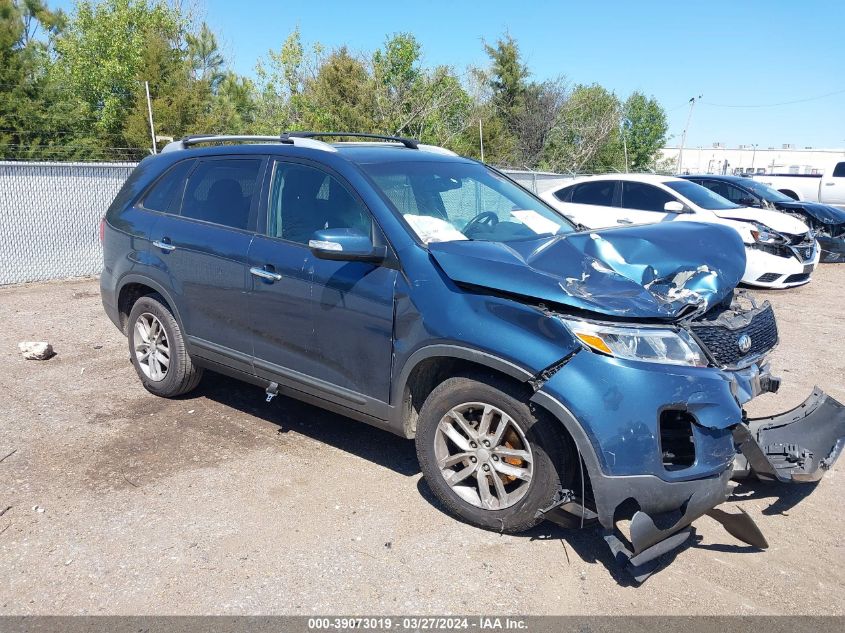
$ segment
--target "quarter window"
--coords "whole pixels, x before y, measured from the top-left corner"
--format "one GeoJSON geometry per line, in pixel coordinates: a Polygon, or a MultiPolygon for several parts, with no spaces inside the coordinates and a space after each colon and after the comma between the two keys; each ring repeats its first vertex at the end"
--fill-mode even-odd
{"type": "Polygon", "coordinates": [[[153,186],[143,199],[142,206],[147,209],[155,211],[171,213],[178,213],[179,205],[185,185],[185,179],[195,161],[191,160],[184,160],[171,167],[153,186]]]}
{"type": "Polygon", "coordinates": [[[664,205],[668,202],[676,200],[672,195],[652,185],[639,182],[624,181],[622,193],[622,208],[660,212],[664,212],[664,205]]]}
{"type": "Polygon", "coordinates": [[[839,162],[834,168],[832,176],[835,177],[845,177],[845,162],[839,162]]]}
{"type": "Polygon", "coordinates": [[[613,198],[616,181],[608,180],[598,180],[600,181],[587,182],[577,185],[572,194],[572,202],[576,203],[594,205],[609,206],[613,206],[613,198]]]}
{"type": "Polygon", "coordinates": [[[269,235],[306,245],[316,231],[331,228],[349,228],[366,235],[371,235],[372,221],[369,213],[338,179],[318,169],[298,164],[276,163],[271,189],[268,230],[269,235]]]}
{"type": "Polygon", "coordinates": [[[214,223],[238,229],[246,229],[250,227],[250,211],[257,188],[258,177],[262,163],[262,159],[218,159],[202,161],[188,179],[181,212],[182,216],[214,223]]]}

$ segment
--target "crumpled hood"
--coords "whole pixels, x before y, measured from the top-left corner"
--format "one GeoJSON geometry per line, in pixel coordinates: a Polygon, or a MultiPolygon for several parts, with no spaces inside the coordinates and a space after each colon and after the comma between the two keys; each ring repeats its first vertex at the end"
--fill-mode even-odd
{"type": "Polygon", "coordinates": [[[668,222],[658,224],[607,229],[505,243],[481,241],[454,241],[429,244],[430,253],[448,276],[456,282],[571,307],[613,317],[674,320],[692,313],[701,313],[730,294],[742,277],[746,262],[744,246],[738,232],[726,226],[688,222],[668,222]]]}
{"type": "Polygon", "coordinates": [[[742,207],[733,209],[715,210],[711,212],[721,218],[760,223],[778,232],[794,235],[801,235],[807,233],[808,229],[805,223],[794,217],[777,211],[755,208],[742,207]]]}
{"type": "Polygon", "coordinates": [[[791,202],[782,202],[778,201],[773,204],[779,209],[786,211],[804,211],[808,215],[821,223],[834,225],[845,224],[845,211],[838,209],[835,207],[818,203],[797,201],[791,202]]]}

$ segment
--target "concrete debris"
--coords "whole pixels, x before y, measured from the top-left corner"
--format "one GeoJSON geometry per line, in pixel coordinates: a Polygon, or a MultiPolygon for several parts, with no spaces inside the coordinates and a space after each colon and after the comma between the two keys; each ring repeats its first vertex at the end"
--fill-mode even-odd
{"type": "Polygon", "coordinates": [[[47,360],[56,355],[50,343],[46,342],[25,342],[19,342],[19,348],[23,356],[27,360],[47,360]]]}

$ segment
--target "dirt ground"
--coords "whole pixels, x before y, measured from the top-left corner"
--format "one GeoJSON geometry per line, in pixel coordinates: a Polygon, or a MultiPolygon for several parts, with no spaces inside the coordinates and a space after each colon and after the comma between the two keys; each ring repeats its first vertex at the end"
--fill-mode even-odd
{"type": "MultiPolygon", "coordinates": [[[[282,397],[266,405],[261,389],[209,374],[195,393],[181,400],[160,400],[143,390],[128,360],[127,343],[102,312],[95,279],[0,288],[0,459],[0,531],[0,614],[491,614],[845,614],[845,459],[816,486],[783,488],[757,483],[740,487],[744,507],[758,523],[772,546],[764,553],[742,545],[708,517],[696,521],[696,538],[642,586],[633,586],[617,568],[595,531],[568,531],[546,523],[524,536],[503,536],[461,524],[444,513],[422,481],[410,441],[282,397]],[[50,340],[59,354],[47,362],[23,361],[16,345],[22,340],[50,340]]],[[[816,383],[845,402],[844,265],[823,266],[808,286],[787,291],[755,293],[775,304],[782,340],[771,361],[784,382],[780,393],[755,400],[751,414],[775,413],[801,403],[816,383]]]]}

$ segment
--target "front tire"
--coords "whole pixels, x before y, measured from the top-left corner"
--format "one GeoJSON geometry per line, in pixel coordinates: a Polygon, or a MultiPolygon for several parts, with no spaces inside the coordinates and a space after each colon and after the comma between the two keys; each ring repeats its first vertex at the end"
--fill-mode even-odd
{"type": "Polygon", "coordinates": [[[196,388],[202,377],[203,370],[193,364],[187,352],[184,339],[177,321],[169,308],[160,295],[152,294],[140,298],[133,306],[128,318],[128,341],[131,360],[144,387],[150,392],[158,396],[170,398],[185,394],[196,388]]]}
{"type": "Polygon", "coordinates": [[[421,410],[415,442],[420,466],[430,488],[451,514],[472,525],[501,532],[516,533],[529,529],[541,521],[536,517],[537,511],[550,505],[561,485],[570,488],[573,477],[573,459],[561,428],[546,415],[532,410],[513,384],[495,375],[480,377],[453,377],[441,383],[427,398],[421,410]]]}

